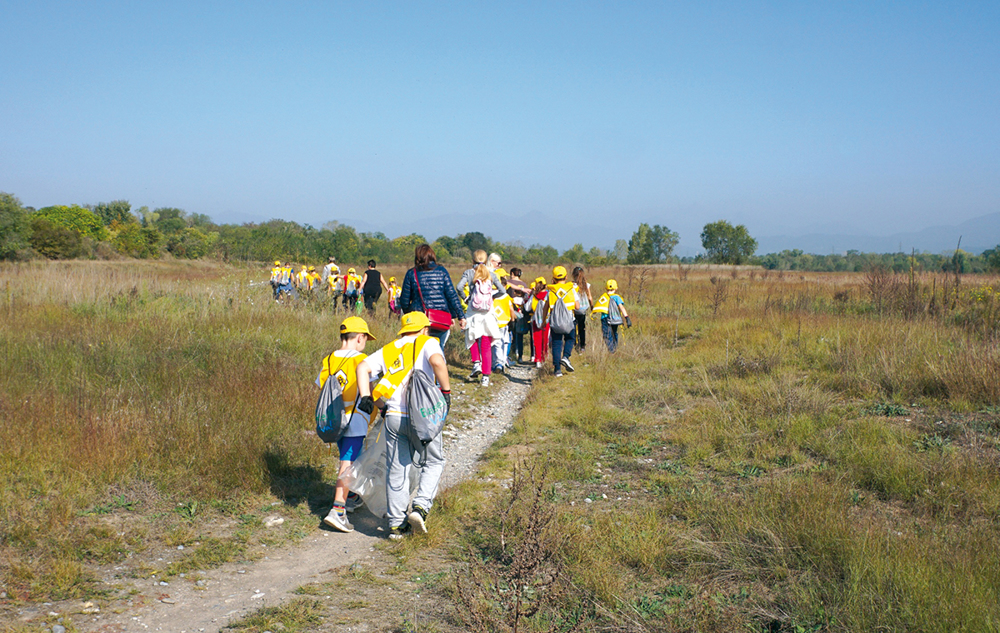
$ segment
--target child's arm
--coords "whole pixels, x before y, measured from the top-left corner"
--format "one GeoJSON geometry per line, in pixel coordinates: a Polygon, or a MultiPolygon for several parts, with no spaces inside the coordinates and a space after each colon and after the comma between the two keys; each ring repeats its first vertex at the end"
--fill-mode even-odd
{"type": "Polygon", "coordinates": [[[626,326],[629,328],[632,326],[630,316],[629,316],[624,304],[624,301],[619,299],[619,304],[622,315],[625,321],[626,326]]]}

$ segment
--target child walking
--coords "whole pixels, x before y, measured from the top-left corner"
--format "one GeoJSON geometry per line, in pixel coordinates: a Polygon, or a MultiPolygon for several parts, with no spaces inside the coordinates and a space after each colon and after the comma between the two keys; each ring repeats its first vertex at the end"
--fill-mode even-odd
{"type": "Polygon", "coordinates": [[[552,284],[548,286],[548,301],[551,345],[555,377],[561,377],[563,368],[570,372],[575,371],[569,359],[572,353],[575,336],[575,319],[571,324],[568,332],[559,332],[557,327],[551,327],[552,316],[559,302],[564,304],[569,315],[573,315],[577,307],[577,294],[574,283],[566,280],[567,272],[565,267],[558,265],[553,268],[552,275],[552,284]]]}
{"type": "MultiPolygon", "coordinates": [[[[510,329],[514,308],[511,296],[507,292],[493,299],[493,311],[501,336],[492,340],[492,358],[493,370],[502,373],[509,367],[508,354],[511,342],[510,329]]],[[[506,288],[508,273],[502,269],[497,269],[496,273],[506,288]]]]}
{"type": "Polygon", "coordinates": [[[342,532],[352,532],[354,528],[346,515],[361,504],[360,497],[351,492],[349,497],[348,482],[343,478],[351,463],[359,458],[369,425],[374,416],[354,409],[358,399],[357,366],[367,358],[363,351],[368,340],[374,340],[364,319],[357,317],[347,317],[340,326],[341,347],[324,359],[322,368],[316,382],[321,388],[332,375],[339,383],[342,389],[346,415],[350,415],[350,425],[346,434],[338,442],[340,463],[333,507],[324,519],[324,523],[342,532]]]}
{"type": "Polygon", "coordinates": [[[547,355],[549,339],[548,306],[548,294],[545,277],[537,277],[534,282],[530,302],[532,314],[531,323],[533,347],[533,361],[537,368],[542,368],[547,355]]]}
{"type": "Polygon", "coordinates": [[[599,314],[601,319],[603,337],[609,351],[614,354],[618,345],[618,327],[624,323],[627,327],[631,328],[631,321],[622,299],[617,293],[618,286],[616,280],[611,279],[606,282],[606,291],[599,299],[593,310],[593,314],[599,314]]]}
{"type": "Polygon", "coordinates": [[[502,337],[493,309],[494,305],[493,299],[494,285],[492,280],[495,276],[485,263],[481,263],[476,266],[472,281],[468,285],[470,290],[468,305],[466,312],[466,344],[473,362],[473,368],[468,378],[472,381],[482,375],[481,385],[485,387],[489,385],[492,371],[492,341],[502,337]]]}

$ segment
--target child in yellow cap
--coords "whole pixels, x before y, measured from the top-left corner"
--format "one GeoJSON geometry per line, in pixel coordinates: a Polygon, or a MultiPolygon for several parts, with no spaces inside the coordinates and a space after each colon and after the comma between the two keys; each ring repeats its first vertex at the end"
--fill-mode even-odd
{"type": "Polygon", "coordinates": [[[618,286],[616,280],[610,278],[606,284],[606,292],[602,295],[593,308],[593,313],[600,315],[602,326],[602,333],[609,352],[615,352],[618,345],[618,327],[624,323],[627,327],[631,328],[631,321],[622,299],[617,293],[618,286]]]}
{"type": "Polygon", "coordinates": [[[333,507],[323,522],[342,532],[350,532],[354,529],[346,515],[361,504],[360,497],[349,492],[344,476],[351,464],[359,458],[374,413],[357,410],[356,405],[360,397],[357,382],[357,368],[367,357],[363,352],[368,340],[375,340],[363,318],[353,316],[345,319],[340,326],[341,347],[325,358],[316,382],[321,388],[332,375],[341,385],[346,414],[350,416],[350,425],[345,435],[337,442],[340,458],[340,463],[333,507]]]}
{"type": "Polygon", "coordinates": [[[548,292],[545,277],[539,277],[534,280],[529,302],[531,314],[531,324],[533,347],[533,361],[537,368],[542,368],[547,355],[549,340],[548,304],[548,292]]]}
{"type": "Polygon", "coordinates": [[[398,339],[387,344],[358,365],[357,378],[361,396],[357,409],[370,412],[374,411],[376,400],[384,401],[386,405],[385,429],[386,433],[387,466],[386,481],[387,513],[390,539],[401,539],[407,531],[427,532],[426,521],[433,504],[445,463],[443,452],[443,433],[439,435],[427,445],[426,460],[422,467],[415,465],[408,435],[409,423],[408,382],[414,368],[418,368],[429,376],[434,376],[446,400],[450,404],[450,381],[441,345],[436,337],[428,335],[431,323],[423,312],[414,311],[403,315],[398,339]],[[419,480],[415,497],[407,513],[410,497],[409,472],[411,464],[419,470],[419,480]],[[369,382],[378,381],[373,391],[369,387],[369,382]]]}
{"type": "Polygon", "coordinates": [[[574,315],[577,305],[577,293],[572,281],[567,281],[567,271],[565,267],[558,265],[553,268],[552,275],[552,282],[548,287],[548,301],[550,328],[550,341],[553,358],[555,377],[561,377],[563,368],[570,372],[574,371],[570,358],[573,348],[575,336],[575,327],[568,332],[558,332],[555,327],[551,326],[552,315],[558,303],[562,301],[570,315],[574,315]]]}
{"type": "Polygon", "coordinates": [[[398,315],[400,311],[398,305],[398,301],[401,294],[401,287],[397,285],[396,278],[392,275],[389,279],[388,302],[390,312],[398,315]]]}

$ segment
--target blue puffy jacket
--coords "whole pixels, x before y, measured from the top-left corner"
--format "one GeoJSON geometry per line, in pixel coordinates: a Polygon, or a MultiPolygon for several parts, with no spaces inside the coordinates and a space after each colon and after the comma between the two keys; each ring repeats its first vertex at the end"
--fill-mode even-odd
{"type": "Polygon", "coordinates": [[[447,311],[456,319],[464,318],[464,311],[453,283],[446,269],[435,263],[427,270],[418,271],[419,277],[420,293],[414,281],[415,268],[408,269],[404,279],[398,303],[403,313],[433,309],[447,311]],[[421,300],[421,293],[426,302],[426,307],[421,300]]]}

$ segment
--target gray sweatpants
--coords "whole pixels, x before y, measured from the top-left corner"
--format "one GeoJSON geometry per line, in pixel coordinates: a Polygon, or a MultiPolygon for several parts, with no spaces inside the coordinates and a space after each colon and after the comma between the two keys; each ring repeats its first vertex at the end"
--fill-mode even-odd
{"type": "Polygon", "coordinates": [[[396,414],[387,414],[385,423],[387,448],[386,455],[387,466],[386,487],[388,524],[390,528],[402,525],[405,521],[410,494],[409,467],[412,463],[420,471],[416,495],[412,502],[427,510],[431,509],[446,462],[443,453],[443,437],[440,433],[428,446],[426,465],[421,469],[414,461],[407,433],[410,418],[396,414]]]}

